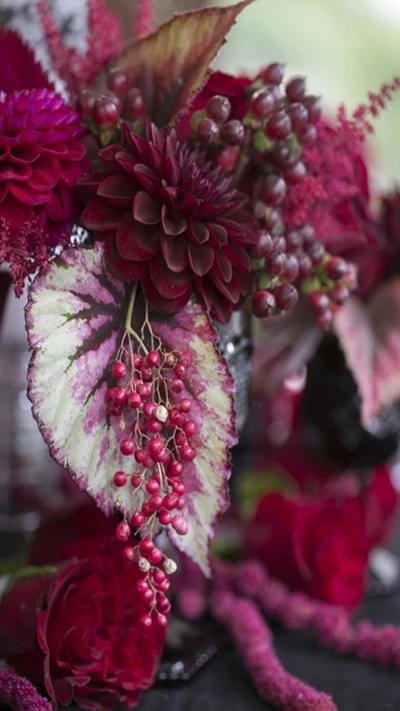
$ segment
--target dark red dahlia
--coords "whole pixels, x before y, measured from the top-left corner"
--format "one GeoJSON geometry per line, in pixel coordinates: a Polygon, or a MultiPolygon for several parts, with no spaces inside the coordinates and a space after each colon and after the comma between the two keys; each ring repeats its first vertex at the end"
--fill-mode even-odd
{"type": "Polygon", "coordinates": [[[229,319],[233,306],[247,290],[249,273],[252,266],[245,246],[253,243],[250,218],[243,208],[245,198],[230,187],[230,180],[222,179],[219,172],[202,163],[198,154],[182,149],[175,135],[163,136],[156,127],[148,122],[145,139],[125,126],[124,145],[114,145],[101,150],[99,154],[108,171],[89,175],[80,182],[97,189],[97,196],[90,202],[83,215],[83,224],[95,233],[96,239],[105,239],[108,268],[113,275],[126,281],[140,280],[145,297],[152,308],[167,313],[173,313],[185,306],[195,288],[214,319],[224,323],[229,319]]]}
{"type": "Polygon", "coordinates": [[[59,242],[79,213],[79,204],[73,189],[84,170],[85,149],[79,138],[81,131],[77,114],[51,89],[43,88],[16,92],[7,94],[0,92],[0,261],[10,260],[17,291],[22,288],[21,282],[25,275],[44,263],[46,250],[59,242]]]}

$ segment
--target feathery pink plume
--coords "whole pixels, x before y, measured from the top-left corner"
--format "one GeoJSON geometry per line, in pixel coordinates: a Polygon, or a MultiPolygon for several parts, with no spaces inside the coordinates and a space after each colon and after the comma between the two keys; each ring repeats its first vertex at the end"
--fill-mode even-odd
{"type": "Polygon", "coordinates": [[[148,36],[153,30],[155,26],[155,16],[153,4],[153,0],[139,0],[135,23],[133,33],[136,39],[140,40],[148,36]]]}
{"type": "Polygon", "coordinates": [[[51,711],[51,705],[49,701],[40,696],[32,684],[24,678],[18,676],[12,671],[4,670],[0,670],[0,706],[9,708],[12,711],[51,711]]]}

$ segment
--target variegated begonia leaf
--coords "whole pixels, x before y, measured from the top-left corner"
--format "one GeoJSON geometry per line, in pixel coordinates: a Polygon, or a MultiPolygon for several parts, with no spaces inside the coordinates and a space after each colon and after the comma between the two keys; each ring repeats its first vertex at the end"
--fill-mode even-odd
{"type": "MultiPolygon", "coordinates": [[[[120,418],[107,414],[106,395],[108,385],[115,385],[111,370],[124,334],[128,303],[127,285],[109,276],[104,269],[103,247],[98,245],[92,249],[73,249],[65,251],[45,275],[38,275],[30,289],[26,313],[29,344],[33,351],[28,374],[28,392],[40,430],[54,458],[72,474],[80,488],[91,494],[107,515],[117,507],[129,518],[141,503],[130,484],[118,489],[113,482],[114,473],[121,469],[131,476],[137,466],[134,457],[121,455],[119,444],[133,428],[135,410],[124,411],[125,429],[121,429],[120,418]]],[[[207,315],[198,303],[191,302],[180,312],[167,320],[156,314],[149,314],[153,333],[160,338],[164,352],[191,350],[194,359],[184,379],[185,389],[177,398],[188,397],[192,400],[191,418],[197,423],[199,429],[189,442],[198,450],[195,460],[184,463],[183,481],[185,485],[185,515],[189,524],[189,532],[181,537],[171,530],[171,536],[176,544],[200,566],[205,573],[209,572],[208,549],[216,518],[228,505],[227,483],[230,473],[230,449],[236,442],[234,419],[234,385],[227,364],[216,349],[216,333],[207,315]]],[[[140,296],[134,306],[132,323],[139,333],[143,322],[144,302],[140,296]]]]}
{"type": "Polygon", "coordinates": [[[400,399],[400,278],[394,278],[377,289],[367,304],[352,296],[340,309],[335,318],[335,330],[346,358],[347,364],[353,375],[361,397],[361,415],[364,426],[368,427],[373,419],[380,414],[381,410],[400,399]]]}
{"type": "Polygon", "coordinates": [[[114,61],[112,65],[127,71],[133,83],[139,86],[143,92],[146,100],[146,113],[158,126],[164,126],[188,107],[196,94],[202,87],[210,70],[210,64],[225,40],[226,35],[233,25],[240,12],[255,0],[244,0],[235,5],[226,7],[208,7],[176,15],[145,39],[130,44],[114,61]]]}

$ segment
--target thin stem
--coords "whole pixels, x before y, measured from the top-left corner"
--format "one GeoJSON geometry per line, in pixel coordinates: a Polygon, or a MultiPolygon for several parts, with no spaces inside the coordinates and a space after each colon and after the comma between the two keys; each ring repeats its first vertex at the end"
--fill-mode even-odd
{"type": "Polygon", "coordinates": [[[135,282],[131,294],[129,302],[127,314],[125,324],[125,330],[135,339],[146,355],[148,354],[148,350],[145,345],[143,341],[137,333],[133,330],[131,325],[134,305],[135,303],[138,287],[138,282],[135,282]]]}

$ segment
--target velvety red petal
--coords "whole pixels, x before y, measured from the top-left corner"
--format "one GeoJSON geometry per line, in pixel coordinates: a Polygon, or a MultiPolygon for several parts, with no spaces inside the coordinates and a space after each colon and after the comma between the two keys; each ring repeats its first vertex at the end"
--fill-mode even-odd
{"type": "Polygon", "coordinates": [[[10,156],[13,162],[31,163],[36,160],[39,156],[41,152],[40,146],[36,143],[29,143],[25,144],[18,144],[11,147],[10,152],[10,156]]]}
{"type": "Polygon", "coordinates": [[[113,144],[100,150],[98,154],[102,161],[108,166],[114,170],[120,171],[120,167],[118,162],[116,159],[116,155],[121,152],[121,146],[117,144],[113,144]]]}
{"type": "Polygon", "coordinates": [[[29,178],[32,173],[32,169],[31,165],[24,163],[13,163],[9,162],[5,163],[0,163],[0,182],[11,180],[21,181],[25,181],[29,178]]]}
{"type": "Polygon", "coordinates": [[[195,274],[200,277],[204,276],[210,270],[213,265],[215,256],[214,251],[209,245],[196,245],[191,242],[188,242],[188,254],[191,267],[195,274]]]}
{"type": "MultiPolygon", "coordinates": [[[[232,264],[228,257],[221,251],[216,251],[216,263],[215,267],[218,265],[219,273],[218,277],[226,282],[230,282],[232,278],[233,273],[232,264]]],[[[216,269],[214,268],[214,273],[216,273],[216,269]]]]}
{"type": "Polygon", "coordinates": [[[186,270],[178,274],[171,271],[166,265],[161,255],[149,261],[149,273],[153,283],[160,295],[167,299],[172,299],[183,296],[189,290],[191,285],[190,273],[186,270]]]}
{"type": "Polygon", "coordinates": [[[134,198],[133,207],[133,217],[139,222],[145,225],[153,225],[158,224],[161,220],[161,206],[159,202],[153,198],[147,193],[143,191],[139,191],[134,198]]]}
{"type": "Polygon", "coordinates": [[[39,204],[43,204],[47,203],[50,197],[50,191],[43,192],[39,192],[30,188],[29,185],[21,182],[17,183],[12,181],[8,181],[8,186],[10,193],[12,193],[15,198],[21,202],[31,206],[39,204]]]}
{"type": "Polygon", "coordinates": [[[150,278],[146,277],[141,281],[141,286],[144,295],[149,304],[150,308],[158,312],[169,314],[175,313],[179,311],[184,307],[191,297],[191,289],[189,289],[180,296],[175,298],[169,299],[162,297],[154,285],[153,281],[150,278]]]}
{"type": "Polygon", "coordinates": [[[161,235],[161,247],[164,259],[169,269],[174,272],[181,272],[188,266],[187,249],[187,241],[185,237],[169,237],[165,235],[161,235]]]}
{"type": "Polygon", "coordinates": [[[132,203],[135,192],[135,185],[134,181],[125,175],[114,174],[107,177],[100,185],[97,190],[97,195],[103,198],[108,202],[114,205],[121,206],[129,209],[132,203]]]}
{"type": "Polygon", "coordinates": [[[240,289],[238,284],[236,280],[232,279],[229,283],[225,283],[216,276],[212,270],[208,276],[218,290],[224,296],[233,303],[237,303],[240,298],[240,289]]]}
{"type": "Polygon", "coordinates": [[[97,190],[98,186],[108,177],[109,177],[109,173],[105,172],[92,172],[86,173],[78,179],[78,185],[89,189],[93,189],[97,190]]]}
{"type": "Polygon", "coordinates": [[[125,259],[136,261],[145,261],[155,256],[159,249],[160,236],[158,227],[144,225],[135,221],[128,212],[121,221],[118,227],[116,235],[116,246],[119,254],[125,259]]]}
{"type": "Polygon", "coordinates": [[[236,245],[228,244],[230,245],[224,248],[223,252],[229,259],[234,267],[250,272],[251,270],[251,261],[248,253],[245,248],[240,245],[236,245]]]}
{"type": "Polygon", "coordinates": [[[154,196],[156,196],[158,192],[159,185],[159,181],[156,175],[153,170],[147,166],[139,163],[134,166],[133,174],[139,183],[149,192],[154,196]]]}
{"type": "Polygon", "coordinates": [[[181,182],[182,176],[182,171],[177,161],[173,158],[168,156],[164,162],[164,175],[165,179],[170,186],[177,186],[181,182]]]}
{"type": "Polygon", "coordinates": [[[169,214],[165,205],[163,205],[162,208],[161,213],[163,229],[166,235],[173,236],[181,235],[186,230],[187,226],[187,221],[185,217],[178,215],[174,216],[169,214]]]}
{"type": "Polygon", "coordinates": [[[54,156],[46,155],[46,156],[42,154],[35,162],[32,167],[32,174],[29,180],[29,185],[35,190],[42,191],[46,191],[54,187],[59,182],[61,171],[59,161],[54,156]]]}
{"type": "Polygon", "coordinates": [[[195,220],[191,220],[188,225],[188,235],[191,240],[195,243],[199,243],[203,244],[209,239],[210,235],[209,231],[208,226],[201,222],[195,220]]]}
{"type": "Polygon", "coordinates": [[[96,197],[88,205],[82,215],[82,223],[87,229],[95,231],[107,231],[111,229],[116,229],[125,213],[125,211],[117,206],[111,205],[104,201],[103,199],[96,197]]]}

